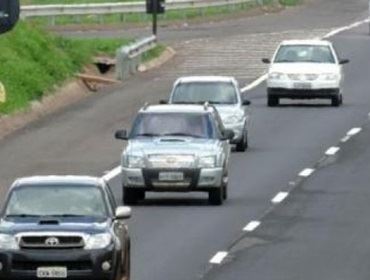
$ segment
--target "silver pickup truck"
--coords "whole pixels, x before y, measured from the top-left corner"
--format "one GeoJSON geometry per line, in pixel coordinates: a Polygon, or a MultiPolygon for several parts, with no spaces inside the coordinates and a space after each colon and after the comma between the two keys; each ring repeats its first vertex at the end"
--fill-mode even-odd
{"type": "Polygon", "coordinates": [[[162,192],[208,192],[210,204],[219,205],[227,198],[228,166],[231,148],[229,142],[234,136],[233,131],[225,130],[217,111],[213,106],[203,105],[155,105],[143,107],[138,114],[129,133],[125,130],[116,131],[115,138],[129,141],[122,154],[123,204],[133,204],[140,200],[145,198],[145,191],[162,192]]]}

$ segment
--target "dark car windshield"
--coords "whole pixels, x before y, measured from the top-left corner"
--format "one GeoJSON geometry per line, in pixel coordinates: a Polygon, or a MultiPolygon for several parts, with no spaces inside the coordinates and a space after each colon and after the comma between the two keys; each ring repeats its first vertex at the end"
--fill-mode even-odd
{"type": "Polygon", "coordinates": [[[333,64],[335,61],[333,54],[329,46],[309,45],[286,45],[280,47],[275,58],[275,63],[303,63],[307,62],[314,63],[329,63],[333,64]]]}
{"type": "Polygon", "coordinates": [[[136,119],[129,138],[164,136],[186,136],[198,138],[215,138],[215,133],[214,126],[209,114],[195,113],[140,113],[136,119]]]}
{"type": "Polygon", "coordinates": [[[92,186],[69,186],[64,185],[52,186],[28,186],[19,187],[12,191],[5,210],[5,215],[9,217],[13,216],[63,216],[68,217],[79,216],[96,217],[98,218],[107,217],[107,206],[103,193],[98,187],[92,186]]]}
{"type": "Polygon", "coordinates": [[[176,86],[172,98],[171,103],[189,104],[198,103],[203,103],[208,102],[214,104],[235,104],[238,102],[237,97],[237,93],[235,87],[232,83],[220,82],[197,82],[195,83],[181,83],[176,86]]]}

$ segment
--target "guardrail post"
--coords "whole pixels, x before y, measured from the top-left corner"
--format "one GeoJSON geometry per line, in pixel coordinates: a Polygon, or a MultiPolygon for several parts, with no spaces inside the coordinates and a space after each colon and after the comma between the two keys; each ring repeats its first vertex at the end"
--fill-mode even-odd
{"type": "Polygon", "coordinates": [[[116,78],[121,81],[126,79],[129,75],[130,71],[130,64],[129,51],[130,51],[128,47],[123,47],[119,49],[118,50],[116,56],[116,78]]]}

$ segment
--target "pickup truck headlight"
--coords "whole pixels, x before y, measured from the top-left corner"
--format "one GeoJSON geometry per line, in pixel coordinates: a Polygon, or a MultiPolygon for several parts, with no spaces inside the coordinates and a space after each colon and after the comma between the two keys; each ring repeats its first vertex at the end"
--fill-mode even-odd
{"type": "Polygon", "coordinates": [[[127,155],[125,162],[125,166],[129,168],[143,168],[144,166],[144,161],[143,157],[139,156],[137,156],[127,155]]]}
{"type": "Polygon", "coordinates": [[[112,238],[111,234],[107,233],[102,233],[104,234],[99,234],[91,235],[87,238],[85,246],[86,251],[87,250],[92,250],[103,249],[109,246],[112,242],[112,238]]]}
{"type": "Polygon", "coordinates": [[[338,74],[334,73],[328,73],[324,74],[321,74],[321,78],[324,80],[331,81],[339,80],[339,78],[340,78],[338,74]]]}
{"type": "Polygon", "coordinates": [[[216,167],[216,161],[217,163],[216,156],[203,156],[199,158],[199,167],[202,168],[212,168],[216,167]]]}
{"type": "Polygon", "coordinates": [[[224,123],[227,124],[239,123],[243,121],[244,117],[243,115],[231,115],[224,118],[224,123]]]}
{"type": "Polygon", "coordinates": [[[277,72],[273,72],[269,74],[268,78],[274,80],[279,80],[283,79],[285,75],[284,74],[284,73],[277,72]]]}
{"type": "Polygon", "coordinates": [[[6,234],[0,234],[0,250],[18,250],[19,248],[18,242],[17,241],[14,236],[6,234]]]}

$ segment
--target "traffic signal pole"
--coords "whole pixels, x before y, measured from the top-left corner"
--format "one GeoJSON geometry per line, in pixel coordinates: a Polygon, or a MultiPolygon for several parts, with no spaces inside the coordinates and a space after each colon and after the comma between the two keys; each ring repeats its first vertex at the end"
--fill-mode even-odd
{"type": "Polygon", "coordinates": [[[159,0],[152,0],[153,2],[153,8],[154,6],[152,17],[152,29],[153,35],[157,36],[157,11],[158,13],[157,9],[158,3],[159,0]]]}

